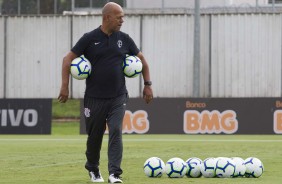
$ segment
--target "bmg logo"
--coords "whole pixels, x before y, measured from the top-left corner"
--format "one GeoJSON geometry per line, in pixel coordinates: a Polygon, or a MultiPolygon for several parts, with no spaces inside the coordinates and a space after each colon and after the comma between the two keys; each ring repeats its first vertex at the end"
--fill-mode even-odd
{"type": "Polygon", "coordinates": [[[276,134],[282,134],[282,110],[276,110],[274,113],[274,118],[273,129],[276,134]]]}
{"type": "Polygon", "coordinates": [[[183,128],[185,133],[190,134],[197,134],[199,133],[204,134],[206,133],[211,134],[215,133],[217,134],[221,133],[230,134],[236,133],[238,129],[238,123],[237,116],[236,112],[232,110],[227,110],[222,112],[216,111],[218,110],[209,111],[205,110],[201,112],[201,113],[195,110],[188,110],[184,112],[184,124],[183,128]]]}

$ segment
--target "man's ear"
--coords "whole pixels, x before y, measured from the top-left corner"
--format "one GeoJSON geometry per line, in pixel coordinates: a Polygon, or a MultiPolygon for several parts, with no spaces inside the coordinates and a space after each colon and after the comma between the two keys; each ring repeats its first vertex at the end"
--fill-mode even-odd
{"type": "Polygon", "coordinates": [[[112,16],[108,14],[105,16],[107,22],[108,21],[109,21],[111,17],[112,16]]]}

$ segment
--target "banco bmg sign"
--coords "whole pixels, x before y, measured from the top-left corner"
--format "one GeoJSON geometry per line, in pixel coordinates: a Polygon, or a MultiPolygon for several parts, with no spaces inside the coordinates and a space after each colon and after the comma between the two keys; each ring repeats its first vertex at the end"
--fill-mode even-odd
{"type": "Polygon", "coordinates": [[[51,134],[51,112],[52,106],[51,99],[0,99],[0,134],[51,134]]]}

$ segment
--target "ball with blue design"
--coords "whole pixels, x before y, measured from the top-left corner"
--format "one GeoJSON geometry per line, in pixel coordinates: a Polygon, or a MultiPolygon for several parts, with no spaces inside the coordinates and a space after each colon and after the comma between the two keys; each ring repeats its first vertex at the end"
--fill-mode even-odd
{"type": "Polygon", "coordinates": [[[180,158],[175,157],[170,159],[166,162],[165,171],[169,178],[181,178],[185,176],[187,172],[188,168],[187,163],[183,160],[180,158]]]}
{"type": "Polygon", "coordinates": [[[236,166],[235,162],[231,159],[226,157],[220,157],[218,158],[217,159],[216,163],[215,172],[216,176],[220,178],[229,178],[234,177],[235,170],[236,166]]]}
{"type": "Polygon", "coordinates": [[[139,75],[142,71],[142,67],[143,67],[141,60],[136,56],[131,55],[126,57],[123,63],[123,67],[122,68],[125,76],[129,78],[133,78],[139,76],[139,75]]]}
{"type": "Polygon", "coordinates": [[[234,177],[244,177],[246,169],[245,163],[244,159],[243,159],[240,157],[234,157],[230,158],[235,162],[235,167],[236,165],[235,170],[234,177]]]}
{"type": "Polygon", "coordinates": [[[91,63],[83,56],[81,56],[76,58],[71,62],[70,71],[70,72],[73,78],[80,80],[83,80],[90,76],[92,70],[91,65],[91,63]]]}
{"type": "Polygon", "coordinates": [[[192,157],[188,159],[187,158],[186,162],[188,166],[188,170],[186,174],[187,177],[194,178],[198,178],[202,176],[201,169],[202,160],[200,158],[194,157],[192,157]]]}
{"type": "Polygon", "coordinates": [[[216,176],[215,171],[215,170],[217,159],[212,157],[208,157],[210,158],[207,158],[202,162],[201,167],[201,171],[202,175],[206,178],[212,178],[216,176]]]}
{"type": "Polygon", "coordinates": [[[246,167],[245,176],[251,178],[256,178],[260,177],[263,173],[264,172],[264,168],[263,164],[261,160],[255,157],[250,157],[244,160],[246,161],[244,162],[246,167]]]}
{"type": "Polygon", "coordinates": [[[165,166],[164,162],[160,158],[156,157],[151,157],[147,159],[144,164],[144,167],[143,167],[145,175],[149,177],[161,177],[163,175],[165,166]]]}

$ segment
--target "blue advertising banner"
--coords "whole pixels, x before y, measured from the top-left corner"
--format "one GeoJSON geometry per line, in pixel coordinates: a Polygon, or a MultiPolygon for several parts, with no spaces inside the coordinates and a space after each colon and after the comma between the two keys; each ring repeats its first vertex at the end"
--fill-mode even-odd
{"type": "Polygon", "coordinates": [[[51,134],[51,121],[52,99],[0,99],[0,134],[51,134]]]}

